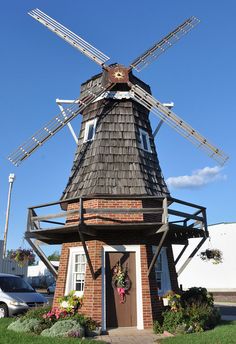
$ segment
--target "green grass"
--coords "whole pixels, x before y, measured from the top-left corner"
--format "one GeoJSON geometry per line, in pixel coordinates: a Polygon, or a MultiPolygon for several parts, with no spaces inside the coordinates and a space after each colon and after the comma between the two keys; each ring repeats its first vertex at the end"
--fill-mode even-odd
{"type": "Polygon", "coordinates": [[[218,326],[212,330],[200,333],[188,334],[177,336],[175,337],[158,340],[157,343],[166,344],[236,344],[236,321],[225,321],[218,326]]]}
{"type": "Polygon", "coordinates": [[[13,321],[15,321],[11,318],[2,318],[4,319],[0,319],[0,344],[32,344],[30,343],[37,344],[73,344],[104,344],[104,342],[102,341],[87,340],[87,339],[82,340],[70,338],[47,338],[35,335],[19,333],[13,331],[7,330],[8,325],[13,321]]]}

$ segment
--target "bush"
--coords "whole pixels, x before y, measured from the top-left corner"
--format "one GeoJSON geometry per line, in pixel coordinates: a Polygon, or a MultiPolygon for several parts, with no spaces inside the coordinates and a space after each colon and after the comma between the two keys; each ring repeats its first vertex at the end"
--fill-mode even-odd
{"type": "Polygon", "coordinates": [[[181,304],[184,306],[194,304],[205,304],[212,307],[214,306],[214,301],[213,296],[212,294],[208,292],[206,288],[198,287],[192,287],[182,293],[181,298],[181,304]]]}
{"type": "Polygon", "coordinates": [[[22,321],[22,319],[18,319],[18,320],[10,324],[8,327],[9,330],[12,330],[16,332],[31,332],[36,333],[38,328],[41,324],[41,321],[37,319],[26,319],[22,321]]]}
{"type": "Polygon", "coordinates": [[[165,330],[171,333],[176,334],[199,332],[214,328],[220,321],[220,314],[218,310],[214,308],[214,302],[212,294],[208,293],[206,288],[202,288],[194,287],[182,293],[181,298],[179,295],[171,294],[169,298],[173,302],[169,302],[169,306],[167,310],[162,313],[163,321],[162,325],[155,321],[153,329],[155,333],[161,333],[165,330]]]}
{"type": "Polygon", "coordinates": [[[46,307],[33,308],[27,311],[21,318],[24,319],[36,319],[41,320],[44,314],[45,314],[51,310],[50,306],[46,306],[46,307]]]}
{"type": "Polygon", "coordinates": [[[160,323],[156,320],[155,322],[154,320],[153,327],[153,331],[155,334],[159,334],[163,333],[163,329],[160,323]]]}
{"type": "Polygon", "coordinates": [[[195,332],[202,332],[202,331],[214,328],[220,321],[220,314],[218,310],[213,307],[210,306],[205,304],[193,304],[190,306],[186,307],[185,311],[186,315],[186,318],[188,318],[188,325],[192,327],[194,331],[195,332]]]}
{"type": "Polygon", "coordinates": [[[162,315],[163,315],[163,323],[162,327],[163,331],[165,330],[171,333],[175,333],[178,326],[186,322],[185,321],[185,320],[183,311],[180,308],[177,312],[169,310],[165,311],[162,315]]]}
{"type": "Polygon", "coordinates": [[[86,316],[78,313],[73,316],[73,319],[76,319],[82,326],[86,328],[86,330],[91,331],[96,330],[100,325],[99,323],[91,318],[86,316]]]}
{"type": "Polygon", "coordinates": [[[72,320],[62,320],[55,323],[51,328],[43,330],[41,333],[42,336],[49,337],[68,337],[71,332],[71,331],[75,331],[80,334],[80,338],[84,336],[84,328],[74,319],[70,319],[72,320]]]}

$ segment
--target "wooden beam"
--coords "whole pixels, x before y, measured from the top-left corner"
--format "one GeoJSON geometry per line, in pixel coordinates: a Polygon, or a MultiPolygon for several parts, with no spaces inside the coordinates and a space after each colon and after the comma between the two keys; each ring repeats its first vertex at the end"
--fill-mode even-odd
{"type": "Polygon", "coordinates": [[[155,214],[153,213],[158,214],[163,212],[163,209],[161,208],[88,208],[84,209],[84,211],[85,214],[103,214],[101,213],[108,214],[115,214],[132,213],[136,213],[155,214]]]}
{"type": "Polygon", "coordinates": [[[172,215],[179,216],[183,217],[187,219],[192,219],[200,221],[203,221],[203,217],[198,216],[196,215],[183,212],[178,211],[171,209],[170,210],[169,208],[168,213],[172,215]]]}
{"type": "Polygon", "coordinates": [[[156,251],[150,264],[148,271],[148,276],[150,275],[151,271],[155,264],[157,260],[162,247],[167,234],[169,230],[170,229],[166,229],[165,233],[164,231],[163,233],[160,241],[156,251]]]}
{"type": "Polygon", "coordinates": [[[156,251],[150,264],[148,271],[148,276],[149,276],[157,260],[162,247],[165,239],[167,235],[169,230],[168,219],[168,207],[167,198],[164,198],[163,201],[163,211],[162,218],[163,226],[159,229],[163,229],[164,230],[160,241],[156,251]]]}
{"type": "Polygon", "coordinates": [[[86,243],[84,239],[83,233],[81,229],[82,226],[83,228],[83,223],[84,219],[83,214],[83,200],[81,196],[80,201],[80,210],[79,214],[80,222],[78,227],[78,231],[83,247],[86,257],[93,280],[95,280],[96,279],[92,263],[90,258],[89,253],[87,249],[86,243]]]}
{"type": "Polygon", "coordinates": [[[51,215],[34,216],[32,217],[32,221],[40,221],[52,219],[57,218],[67,217],[69,215],[76,215],[78,214],[78,210],[69,210],[71,211],[66,211],[58,213],[50,214],[51,215]]]}
{"type": "Polygon", "coordinates": [[[178,277],[180,276],[180,275],[184,270],[190,262],[200,248],[203,244],[207,238],[208,237],[203,237],[201,241],[200,241],[196,247],[191,253],[187,259],[186,259],[184,263],[180,268],[177,273],[178,277]]]}
{"type": "Polygon", "coordinates": [[[83,247],[89,267],[93,280],[97,279],[95,277],[95,275],[94,270],[92,264],[89,254],[88,250],[87,249],[86,243],[84,239],[83,233],[82,233],[79,228],[79,234],[83,247]]]}
{"type": "Polygon", "coordinates": [[[201,209],[206,209],[205,207],[195,204],[185,201],[170,197],[168,197],[168,200],[172,200],[170,201],[177,203],[191,207],[201,209]]]}
{"type": "Polygon", "coordinates": [[[176,265],[180,259],[187,248],[189,244],[188,242],[187,244],[185,244],[181,251],[176,259],[174,263],[176,265]]]}
{"type": "Polygon", "coordinates": [[[56,279],[58,275],[58,274],[57,270],[55,268],[48,259],[44,253],[39,246],[39,245],[34,243],[30,238],[26,238],[27,241],[34,251],[39,257],[41,259],[48,269],[56,279]]]}

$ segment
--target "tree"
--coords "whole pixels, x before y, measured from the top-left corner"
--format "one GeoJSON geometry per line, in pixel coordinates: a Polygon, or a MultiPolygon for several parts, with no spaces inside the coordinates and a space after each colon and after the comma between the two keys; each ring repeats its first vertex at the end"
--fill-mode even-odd
{"type": "Polygon", "coordinates": [[[51,261],[59,261],[60,259],[60,255],[59,251],[55,251],[50,255],[48,256],[48,260],[51,261]]]}

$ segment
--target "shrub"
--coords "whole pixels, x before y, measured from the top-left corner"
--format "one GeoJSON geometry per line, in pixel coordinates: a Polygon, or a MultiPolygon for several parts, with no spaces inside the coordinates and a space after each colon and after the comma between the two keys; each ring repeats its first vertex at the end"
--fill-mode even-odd
{"type": "Polygon", "coordinates": [[[156,320],[155,322],[154,320],[153,327],[153,331],[155,334],[159,334],[163,333],[163,329],[160,323],[156,320]]]}
{"type": "Polygon", "coordinates": [[[185,306],[193,304],[206,304],[209,306],[213,307],[214,303],[213,295],[212,294],[208,292],[206,288],[198,287],[192,287],[182,293],[181,298],[181,302],[183,306],[185,306]]]}
{"type": "Polygon", "coordinates": [[[36,332],[38,328],[41,323],[41,321],[37,319],[26,319],[22,321],[23,320],[19,319],[18,320],[10,324],[8,327],[9,330],[12,330],[16,332],[31,332],[35,333],[36,332]]]}
{"type": "Polygon", "coordinates": [[[220,314],[218,310],[213,307],[210,306],[205,304],[193,304],[190,306],[186,307],[186,318],[188,318],[188,324],[193,327],[194,332],[202,332],[202,331],[214,328],[220,321],[220,314]]]}
{"type": "Polygon", "coordinates": [[[80,333],[80,337],[83,337],[84,335],[84,330],[82,326],[74,319],[70,319],[72,320],[62,320],[55,323],[52,327],[41,332],[41,335],[47,337],[68,337],[68,334],[72,332],[70,331],[75,331],[79,333],[80,333]]]}
{"type": "Polygon", "coordinates": [[[43,315],[49,312],[50,311],[50,307],[48,306],[45,307],[33,308],[27,311],[21,318],[24,319],[32,319],[30,318],[41,320],[43,315]]]}
{"type": "Polygon", "coordinates": [[[195,332],[201,332],[210,329],[214,328],[220,321],[220,314],[218,310],[214,308],[214,302],[212,294],[208,293],[207,289],[203,288],[193,287],[184,292],[181,296],[174,294],[169,294],[169,306],[167,310],[162,313],[163,321],[162,325],[155,321],[153,329],[155,333],[160,333],[165,330],[174,334],[190,333],[195,332]]]}
{"type": "Polygon", "coordinates": [[[96,335],[99,334],[100,328],[100,323],[99,323],[91,318],[84,315],[83,314],[75,313],[72,318],[73,319],[75,319],[84,327],[86,335],[88,336],[92,336],[96,334],[96,335]]]}
{"type": "Polygon", "coordinates": [[[171,333],[175,333],[178,325],[185,323],[184,314],[182,310],[180,308],[179,310],[175,312],[175,311],[168,310],[162,313],[163,318],[163,322],[162,329],[167,331],[171,333]]]}

